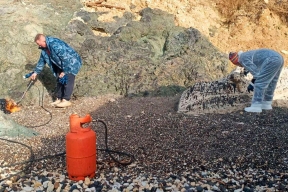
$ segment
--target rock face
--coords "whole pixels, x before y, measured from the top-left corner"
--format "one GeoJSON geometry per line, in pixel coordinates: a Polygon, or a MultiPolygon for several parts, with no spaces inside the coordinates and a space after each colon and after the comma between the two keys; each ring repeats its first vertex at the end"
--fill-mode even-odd
{"type": "MultiPolygon", "coordinates": [[[[0,1],[0,16],[1,20],[0,39],[0,66],[1,64],[0,75],[1,80],[0,89],[0,98],[11,97],[15,100],[19,99],[27,84],[22,78],[23,75],[31,71],[39,58],[39,50],[34,42],[34,38],[37,33],[43,33],[58,36],[62,33],[67,24],[72,17],[74,12],[82,6],[77,0],[61,2],[54,0],[48,2],[43,0],[19,1],[10,0],[6,1],[0,1]]],[[[44,85],[49,90],[55,85],[47,80],[44,85]]],[[[40,77],[40,81],[45,80],[51,78],[51,74],[44,77],[40,77]]],[[[35,93],[32,97],[36,97],[35,93]]]]}
{"type": "MultiPolygon", "coordinates": [[[[160,10],[147,8],[140,11],[141,21],[129,21],[126,26],[122,26],[113,32],[117,27],[111,27],[111,24],[106,26],[102,23],[97,23],[92,21],[88,21],[86,27],[100,29],[114,34],[108,37],[91,36],[91,32],[87,32],[86,38],[80,48],[80,53],[84,61],[84,65],[80,73],[75,94],[80,95],[94,95],[106,93],[116,93],[124,95],[135,94],[148,94],[162,87],[174,85],[184,87],[200,80],[211,80],[223,76],[226,72],[227,58],[217,50],[206,38],[201,35],[197,29],[177,27],[174,24],[173,15],[168,14],[160,10]]],[[[79,29],[85,26],[78,20],[73,20],[68,26],[67,34],[71,34],[75,40],[79,34],[75,35],[75,31],[82,31],[79,29]]],[[[82,13],[75,14],[84,20],[91,17],[91,13],[82,13]]],[[[127,15],[128,20],[133,16],[127,15]]],[[[89,31],[88,29],[83,31],[89,31]]]]}
{"type": "MultiPolygon", "coordinates": [[[[4,48],[0,51],[1,63],[0,77],[6,82],[1,85],[0,97],[11,97],[15,100],[19,99],[28,82],[22,80],[22,76],[32,70],[38,60],[40,52],[33,41],[36,33],[42,33],[58,37],[64,40],[79,52],[83,60],[83,66],[76,80],[74,96],[92,96],[109,93],[125,95],[146,95],[174,93],[199,81],[209,81],[217,79],[227,74],[228,58],[219,51],[196,29],[179,27],[174,25],[174,16],[158,9],[144,8],[138,15],[127,12],[121,18],[117,18],[112,22],[103,22],[98,19],[103,13],[80,10],[81,4],[77,3],[72,3],[52,1],[48,3],[31,0],[27,3],[9,1],[4,3],[0,11],[1,20],[4,26],[1,32],[0,46],[4,48]],[[107,33],[107,36],[94,35],[98,31],[107,33]],[[137,15],[141,19],[136,20],[137,15]]],[[[55,80],[49,69],[45,68],[38,79],[45,88],[45,95],[52,94],[55,86],[55,80]]],[[[40,95],[35,92],[30,92],[29,99],[23,99],[23,103],[36,103],[40,95]]]]}

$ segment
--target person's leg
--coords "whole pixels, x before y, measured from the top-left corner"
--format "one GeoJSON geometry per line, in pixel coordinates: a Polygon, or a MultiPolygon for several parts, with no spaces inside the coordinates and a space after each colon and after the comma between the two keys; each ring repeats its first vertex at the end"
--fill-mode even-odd
{"type": "Polygon", "coordinates": [[[67,83],[64,87],[64,91],[63,98],[64,99],[68,101],[71,99],[71,96],[73,92],[75,81],[75,75],[71,74],[67,74],[67,83]]]}
{"type": "Polygon", "coordinates": [[[56,92],[57,90],[56,95],[56,100],[50,104],[54,106],[58,104],[62,101],[62,97],[64,88],[62,87],[64,87],[61,83],[57,82],[57,85],[56,90],[57,88],[56,92]]]}
{"type": "Polygon", "coordinates": [[[56,82],[57,82],[56,85],[56,100],[50,104],[54,106],[58,104],[62,101],[62,98],[64,90],[64,86],[60,83],[59,82],[59,75],[61,71],[60,68],[59,70],[55,70],[57,71],[56,76],[57,74],[56,79],[57,79],[56,82]]]}
{"type": "Polygon", "coordinates": [[[61,108],[70,106],[71,105],[70,98],[71,100],[71,96],[73,92],[75,79],[75,75],[71,74],[66,74],[67,76],[67,84],[63,85],[62,100],[63,101],[55,106],[60,107],[61,107],[61,108]]]}
{"type": "Polygon", "coordinates": [[[281,69],[280,69],[270,83],[267,88],[264,94],[264,99],[263,99],[261,108],[265,110],[271,110],[272,108],[272,103],[277,83],[278,82],[281,71],[281,69]]]}
{"type": "MultiPolygon", "coordinates": [[[[262,69],[261,70],[259,75],[258,75],[254,84],[254,92],[251,106],[246,108],[245,107],[245,111],[250,112],[262,112],[262,103],[264,99],[264,94],[265,96],[266,92],[269,94],[269,90],[267,91],[268,87],[277,74],[278,76],[276,83],[277,83],[279,76],[278,71],[281,71],[281,69],[283,65],[283,60],[281,57],[273,56],[275,57],[270,57],[266,59],[262,69]]],[[[276,85],[273,90],[273,94],[276,87],[276,85]]]]}
{"type": "Polygon", "coordinates": [[[64,89],[64,85],[60,83],[57,81],[57,89],[56,87],[57,90],[56,95],[57,99],[63,100],[61,99],[63,99],[64,89]]]}
{"type": "Polygon", "coordinates": [[[265,92],[264,97],[264,101],[272,101],[274,96],[274,94],[276,87],[278,81],[283,67],[283,65],[279,66],[279,67],[277,72],[276,72],[274,77],[268,86],[265,92]]]}

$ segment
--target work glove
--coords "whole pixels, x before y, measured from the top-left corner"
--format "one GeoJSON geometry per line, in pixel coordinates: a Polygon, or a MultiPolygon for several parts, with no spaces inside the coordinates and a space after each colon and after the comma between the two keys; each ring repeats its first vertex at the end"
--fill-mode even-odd
{"type": "Polygon", "coordinates": [[[252,79],[250,83],[247,88],[247,91],[250,93],[251,90],[253,92],[254,91],[254,87],[255,79],[252,79]]]}
{"type": "Polygon", "coordinates": [[[35,72],[33,71],[23,76],[24,79],[26,79],[30,77],[31,77],[31,75],[35,72]]]}
{"type": "Polygon", "coordinates": [[[248,70],[244,69],[244,72],[243,72],[246,77],[249,72],[248,70]]]}
{"type": "Polygon", "coordinates": [[[67,77],[66,73],[62,78],[58,78],[59,83],[64,84],[62,85],[66,85],[68,80],[67,77]]]}

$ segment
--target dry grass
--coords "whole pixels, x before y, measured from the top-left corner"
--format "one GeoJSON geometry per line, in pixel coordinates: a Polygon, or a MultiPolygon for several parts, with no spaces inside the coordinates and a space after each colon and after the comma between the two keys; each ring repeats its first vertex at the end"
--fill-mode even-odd
{"type": "Polygon", "coordinates": [[[288,23],[288,0],[271,0],[273,1],[269,1],[268,8],[269,6],[269,9],[278,14],[285,23],[288,23]]]}
{"type": "Polygon", "coordinates": [[[230,24],[237,21],[239,17],[243,16],[250,17],[252,22],[257,22],[263,10],[267,8],[269,9],[278,15],[279,15],[283,22],[286,23],[288,22],[288,0],[267,0],[266,2],[263,0],[217,0],[216,3],[216,7],[218,10],[226,20],[225,23],[229,25],[230,24]]]}

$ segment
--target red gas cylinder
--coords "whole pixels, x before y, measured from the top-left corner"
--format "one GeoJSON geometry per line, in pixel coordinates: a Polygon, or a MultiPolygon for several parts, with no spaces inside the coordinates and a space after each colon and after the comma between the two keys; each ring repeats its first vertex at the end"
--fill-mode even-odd
{"type": "Polygon", "coordinates": [[[72,114],[70,117],[70,132],[66,136],[66,158],[67,170],[69,179],[77,181],[85,179],[86,176],[91,178],[95,176],[96,166],[96,133],[92,130],[90,126],[83,128],[83,125],[92,121],[91,115],[87,115],[81,119],[77,114],[72,114]]]}

